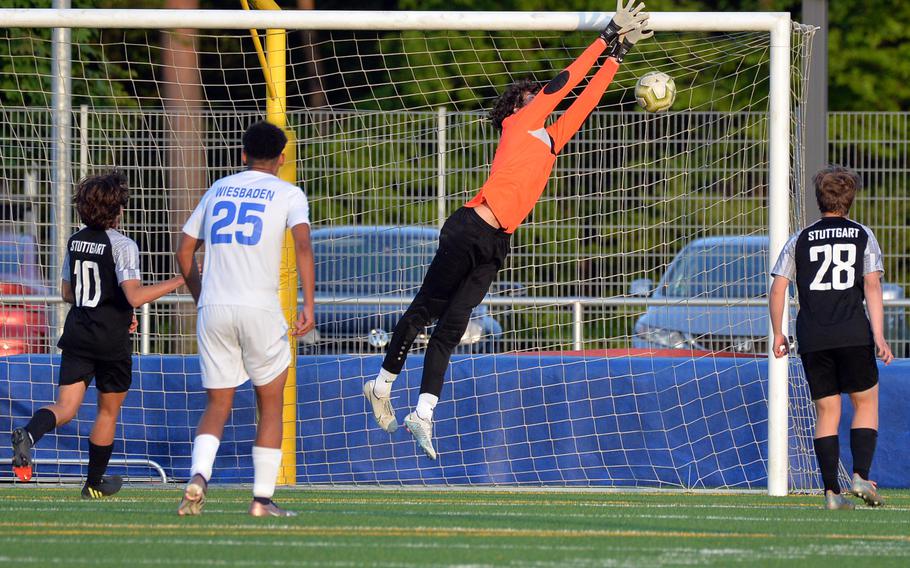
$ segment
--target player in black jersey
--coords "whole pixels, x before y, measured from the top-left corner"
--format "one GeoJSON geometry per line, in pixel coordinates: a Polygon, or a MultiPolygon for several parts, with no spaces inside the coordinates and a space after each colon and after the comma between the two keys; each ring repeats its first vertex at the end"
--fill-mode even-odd
{"type": "Polygon", "coordinates": [[[82,490],[82,498],[93,499],[109,496],[119,491],[122,481],[119,476],[104,476],[112,451],[118,413],[131,383],[132,349],[130,334],[138,326],[132,310],[173,291],[184,283],[181,276],[147,286],[141,284],[139,253],[136,243],[116,230],[129,197],[125,178],[117,171],[108,174],[89,177],[81,181],[76,189],[74,201],[84,227],[70,237],[62,268],[61,299],[71,304],[58,345],[61,349],[58,396],[55,403],[37,410],[27,424],[12,431],[13,469],[20,481],[28,481],[32,475],[32,448],[47,432],[72,420],[80,407],[89,384],[95,377],[98,392],[96,417],[89,439],[89,460],[87,480],[82,490]]]}
{"type": "Polygon", "coordinates": [[[848,393],[854,408],[850,442],[853,460],[852,492],[871,506],[883,505],[883,501],[869,475],[877,438],[878,422],[878,369],[875,359],[876,353],[887,366],[894,358],[883,334],[882,253],[871,229],[846,218],[862,181],[856,173],[841,166],[830,166],[816,173],[814,180],[821,219],[792,236],[786,244],[772,270],[773,280],[769,296],[770,313],[774,338],[772,350],[778,359],[788,353],[788,342],[782,331],[782,317],[789,282],[796,281],[800,307],[796,323],[798,349],[817,414],[814,445],[825,488],[826,507],[830,509],[853,509],[853,504],[841,495],[837,477],[839,453],[838,429],[841,411],[841,393],[848,393]]]}

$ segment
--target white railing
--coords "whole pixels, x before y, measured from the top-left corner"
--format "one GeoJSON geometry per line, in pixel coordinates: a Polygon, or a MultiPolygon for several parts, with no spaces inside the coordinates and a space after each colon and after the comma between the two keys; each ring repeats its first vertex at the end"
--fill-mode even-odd
{"type": "MultiPolygon", "coordinates": [[[[660,306],[719,307],[767,307],[767,297],[744,298],[733,301],[725,298],[619,297],[596,298],[592,297],[538,297],[516,296],[488,296],[481,304],[492,307],[529,307],[572,308],[572,350],[582,351],[585,340],[583,331],[585,308],[599,308],[622,307],[628,308],[660,306]]],[[[322,305],[372,305],[408,306],[414,298],[410,296],[355,297],[345,298],[317,296],[316,303],[322,305]]],[[[151,354],[151,304],[144,304],[140,309],[139,320],[140,354],[151,354]]],[[[0,304],[62,304],[63,300],[58,295],[7,295],[0,298],[0,304]]],[[[192,297],[187,295],[168,295],[156,300],[155,304],[186,304],[192,302],[192,297]]],[[[883,300],[885,308],[910,308],[910,298],[883,300]]],[[[303,305],[303,298],[299,297],[298,304],[303,305]]]]}

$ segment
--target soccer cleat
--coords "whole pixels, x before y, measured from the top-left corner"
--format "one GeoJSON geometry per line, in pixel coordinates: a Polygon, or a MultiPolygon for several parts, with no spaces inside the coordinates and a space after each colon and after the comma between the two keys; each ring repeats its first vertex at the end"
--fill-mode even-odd
{"type": "Polygon", "coordinates": [[[101,482],[91,486],[87,481],[83,487],[81,493],[82,499],[100,499],[109,497],[119,492],[122,487],[123,481],[121,476],[117,475],[111,476],[103,476],[101,482]]]}
{"type": "Polygon", "coordinates": [[[857,497],[862,498],[866,505],[872,507],[883,506],[884,500],[878,492],[876,482],[863,479],[858,473],[853,473],[851,493],[857,497]]]}
{"type": "Polygon", "coordinates": [[[13,451],[12,467],[15,474],[20,481],[27,482],[32,478],[32,458],[31,449],[32,447],[31,438],[27,431],[22,428],[17,428],[12,431],[11,440],[13,451]]]}
{"type": "Polygon", "coordinates": [[[374,417],[378,425],[385,431],[389,433],[393,433],[397,430],[398,426],[390,400],[390,396],[381,397],[376,395],[372,390],[376,380],[370,380],[365,383],[363,387],[363,393],[367,400],[371,403],[374,417]]]}
{"type": "Polygon", "coordinates": [[[249,515],[256,517],[293,517],[299,514],[296,512],[280,508],[277,504],[270,500],[267,505],[253,499],[249,509],[249,515]]]}
{"type": "Polygon", "coordinates": [[[854,504],[841,494],[834,493],[833,491],[827,490],[825,493],[825,509],[832,510],[854,510],[854,504]]]}
{"type": "Polygon", "coordinates": [[[437,453],[432,444],[432,431],[433,429],[431,420],[426,420],[419,417],[416,412],[412,412],[405,417],[404,422],[406,428],[414,437],[418,444],[424,451],[429,458],[435,460],[437,457],[437,453]]]}
{"type": "Polygon", "coordinates": [[[184,495],[178,507],[178,515],[182,516],[191,515],[200,515],[206,500],[207,483],[203,476],[199,474],[195,474],[187,485],[185,489],[184,495]]]}

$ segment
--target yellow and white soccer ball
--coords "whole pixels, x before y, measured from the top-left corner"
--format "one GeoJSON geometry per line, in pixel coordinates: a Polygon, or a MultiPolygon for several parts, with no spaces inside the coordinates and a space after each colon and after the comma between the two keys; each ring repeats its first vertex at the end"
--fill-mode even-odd
{"type": "Polygon", "coordinates": [[[652,71],[641,76],[638,80],[635,87],[635,97],[639,105],[645,110],[649,112],[661,112],[670,108],[675,100],[676,96],[676,88],[674,80],[664,72],[652,71]]]}

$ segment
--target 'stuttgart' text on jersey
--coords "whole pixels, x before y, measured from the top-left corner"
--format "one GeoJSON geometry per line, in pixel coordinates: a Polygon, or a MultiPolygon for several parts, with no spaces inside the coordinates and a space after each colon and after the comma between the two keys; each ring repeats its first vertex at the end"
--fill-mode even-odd
{"type": "Polygon", "coordinates": [[[138,247],[134,241],[114,229],[93,229],[85,227],[70,237],[63,263],[61,278],[70,283],[74,296],[74,303],[68,312],[58,346],[66,352],[93,359],[116,360],[131,356],[132,348],[129,332],[133,311],[120,285],[126,280],[141,280],[138,247]]]}
{"type": "Polygon", "coordinates": [[[240,305],[280,311],[278,293],[280,263],[284,248],[285,229],[304,223],[310,224],[307,198],[300,188],[268,173],[252,170],[247,170],[216,181],[202,198],[183,228],[184,233],[206,243],[201,294],[198,307],[209,305],[240,305]]]}
{"type": "Polygon", "coordinates": [[[874,272],[883,272],[882,252],[870,228],[846,218],[833,216],[823,218],[792,236],[787,242],[771,272],[796,282],[800,305],[796,325],[796,332],[800,353],[804,353],[842,347],[871,345],[873,341],[870,323],[864,311],[864,275],[874,272]]]}

